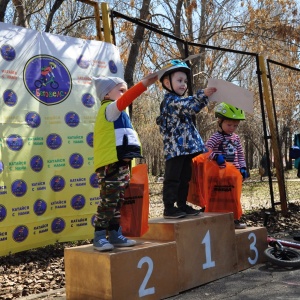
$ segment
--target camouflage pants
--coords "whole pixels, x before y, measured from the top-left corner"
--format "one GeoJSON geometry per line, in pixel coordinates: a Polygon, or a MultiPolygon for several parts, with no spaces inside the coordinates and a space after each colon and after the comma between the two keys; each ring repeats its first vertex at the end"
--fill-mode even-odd
{"type": "Polygon", "coordinates": [[[99,168],[97,171],[98,183],[100,190],[100,202],[97,208],[97,211],[95,219],[95,227],[107,228],[111,225],[115,225],[120,224],[120,211],[124,198],[125,189],[128,187],[130,178],[130,172],[129,163],[122,163],[118,162],[99,168]]]}

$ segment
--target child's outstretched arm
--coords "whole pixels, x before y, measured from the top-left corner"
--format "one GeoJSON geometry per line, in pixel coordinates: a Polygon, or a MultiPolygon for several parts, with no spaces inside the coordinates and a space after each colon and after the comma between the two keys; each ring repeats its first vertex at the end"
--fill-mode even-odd
{"type": "Polygon", "coordinates": [[[138,83],[132,87],[117,100],[116,104],[119,111],[123,111],[125,109],[139,96],[145,91],[148,89],[146,88],[156,82],[158,77],[156,76],[152,78],[144,78],[138,83]]]}

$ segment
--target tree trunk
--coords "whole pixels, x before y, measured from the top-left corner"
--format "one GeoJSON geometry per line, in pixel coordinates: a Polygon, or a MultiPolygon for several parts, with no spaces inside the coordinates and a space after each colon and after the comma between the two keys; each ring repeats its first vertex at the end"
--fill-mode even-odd
{"type": "Polygon", "coordinates": [[[4,19],[7,6],[10,1],[11,0],[1,0],[0,3],[0,22],[4,22],[4,19]]]}
{"type": "MultiPolygon", "coordinates": [[[[142,44],[144,37],[145,28],[138,25],[135,34],[133,38],[132,43],[124,73],[124,78],[128,85],[128,87],[130,87],[134,85],[133,76],[137,59],[139,52],[140,45],[142,44]]],[[[150,16],[149,9],[150,1],[152,0],[144,0],[143,3],[142,8],[140,12],[140,19],[144,20],[148,20],[150,16]]]]}
{"type": "Polygon", "coordinates": [[[15,25],[20,26],[27,28],[29,28],[28,21],[27,23],[26,16],[26,10],[24,6],[23,5],[22,0],[12,0],[12,1],[15,6],[17,14],[17,21],[15,25]]]}

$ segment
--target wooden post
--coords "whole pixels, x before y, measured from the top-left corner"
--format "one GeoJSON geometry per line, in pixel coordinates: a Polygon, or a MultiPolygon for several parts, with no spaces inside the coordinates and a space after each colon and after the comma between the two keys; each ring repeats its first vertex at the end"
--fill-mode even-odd
{"type": "Polygon", "coordinates": [[[97,36],[97,40],[101,41],[103,40],[102,36],[101,25],[101,20],[99,10],[99,4],[93,1],[89,0],[76,0],[89,5],[90,5],[94,7],[94,11],[96,26],[97,36]]]}
{"type": "Polygon", "coordinates": [[[269,127],[271,135],[271,145],[273,150],[275,167],[276,169],[276,176],[277,178],[280,197],[281,209],[283,214],[286,215],[287,213],[287,200],[286,195],[284,178],[283,163],[280,153],[278,138],[275,123],[274,113],[270,97],[268,83],[265,64],[263,56],[259,56],[259,62],[261,73],[262,80],[263,84],[263,93],[266,106],[267,116],[268,114],[269,127]]]}
{"type": "Polygon", "coordinates": [[[112,39],[111,30],[111,25],[109,17],[109,13],[108,4],[106,3],[101,3],[102,19],[103,23],[104,37],[104,41],[109,43],[113,43],[112,39]]]}

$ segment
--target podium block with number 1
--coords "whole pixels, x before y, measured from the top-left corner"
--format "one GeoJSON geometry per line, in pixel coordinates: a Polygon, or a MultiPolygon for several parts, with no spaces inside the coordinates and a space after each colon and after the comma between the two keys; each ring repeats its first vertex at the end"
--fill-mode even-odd
{"type": "Polygon", "coordinates": [[[159,239],[167,241],[176,241],[177,246],[178,268],[178,273],[180,285],[180,292],[209,282],[236,273],[238,269],[233,213],[205,213],[198,216],[179,219],[153,219],[149,220],[149,231],[142,237],[146,239],[159,239]]]}

